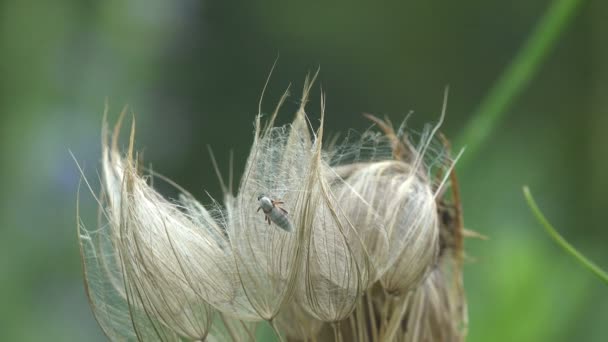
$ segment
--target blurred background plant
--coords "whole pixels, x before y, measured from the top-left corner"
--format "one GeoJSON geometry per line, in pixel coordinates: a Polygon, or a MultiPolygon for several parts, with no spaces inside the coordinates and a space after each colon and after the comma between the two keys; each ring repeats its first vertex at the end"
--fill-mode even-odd
{"type": "MultiPolygon", "coordinates": [[[[326,131],[364,130],[370,123],[359,115],[364,111],[388,116],[398,123],[410,109],[417,111],[410,123],[414,128],[437,118],[443,86],[450,84],[451,94],[444,131],[449,138],[460,137],[486,95],[528,37],[552,1],[464,2],[417,1],[382,6],[374,4],[277,3],[135,0],[38,2],[7,0],[0,2],[0,186],[0,256],[0,340],[33,341],[105,340],[90,311],[84,293],[76,238],[75,197],[79,174],[68,152],[70,148],[93,178],[99,166],[101,113],[106,95],[117,110],[127,102],[138,116],[138,146],[145,151],[145,160],[204,201],[206,189],[217,198],[221,194],[204,145],[211,144],[220,164],[227,165],[229,149],[234,149],[236,173],[240,173],[251,142],[252,123],[267,70],[278,52],[281,56],[266,102],[275,104],[288,82],[303,80],[305,73],[321,65],[320,81],[327,95],[326,131]]],[[[490,241],[468,241],[467,253],[476,260],[465,267],[465,280],[470,310],[470,341],[605,341],[608,303],[605,286],[550,241],[529,212],[521,195],[521,185],[529,184],[548,218],[572,244],[601,266],[608,265],[603,209],[608,206],[608,159],[605,152],[608,123],[608,86],[607,3],[591,0],[567,10],[575,16],[565,22],[550,53],[538,61],[539,69],[522,68],[521,75],[526,80],[496,128],[459,171],[466,226],[491,237],[490,241]]],[[[91,200],[80,208],[95,216],[95,203],[91,200]]],[[[294,96],[286,106],[298,107],[294,96]]]]}

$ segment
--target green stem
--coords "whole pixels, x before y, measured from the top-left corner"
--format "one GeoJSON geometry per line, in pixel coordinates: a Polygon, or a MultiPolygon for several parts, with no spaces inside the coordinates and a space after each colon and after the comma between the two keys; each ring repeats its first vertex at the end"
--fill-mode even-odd
{"type": "Polygon", "coordinates": [[[538,207],[528,187],[526,185],[523,189],[524,195],[529,207],[533,213],[549,235],[559,246],[571,255],[582,265],[593,273],[607,284],[608,284],[608,274],[595,264],[579,252],[563,238],[547,220],[538,207]]]}
{"type": "Polygon", "coordinates": [[[548,55],[560,35],[565,29],[576,12],[583,0],[555,0],[540,20],[533,32],[528,38],[522,47],[479,105],[472,116],[463,133],[457,140],[456,146],[467,146],[467,151],[460,159],[458,163],[460,168],[466,167],[469,160],[475,156],[481,146],[500,123],[509,106],[524,89],[533,77],[544,60],[548,55]]]}

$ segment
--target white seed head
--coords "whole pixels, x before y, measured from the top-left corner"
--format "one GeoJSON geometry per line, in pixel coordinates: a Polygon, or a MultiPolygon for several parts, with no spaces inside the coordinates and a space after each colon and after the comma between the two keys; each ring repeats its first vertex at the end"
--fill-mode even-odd
{"type": "Polygon", "coordinates": [[[254,141],[236,194],[223,185],[225,202],[203,206],[189,193],[163,177],[180,191],[178,201],[170,201],[154,190],[149,181],[153,174],[145,176],[139,170],[133,148],[134,129],[126,155],[122,156],[117,148],[119,121],[110,145],[104,122],[102,149],[102,179],[104,195],[100,200],[100,224],[97,230],[87,230],[79,223],[80,240],[88,292],[95,316],[111,340],[179,340],[220,340],[227,336],[236,341],[251,339],[257,321],[266,320],[288,338],[314,338],[323,327],[345,320],[359,324],[355,335],[413,340],[430,335],[411,318],[419,317],[429,326],[447,326],[456,309],[450,308],[450,318],[440,313],[446,301],[443,273],[438,273],[439,229],[436,193],[425,158],[434,131],[424,134],[419,147],[395,143],[396,135],[384,127],[386,136],[365,133],[357,143],[323,146],[324,96],[321,105],[321,125],[316,131],[312,129],[304,109],[312,84],[307,77],[299,109],[292,123],[282,127],[272,126],[286,93],[266,125],[261,124],[261,114],[256,117],[254,141]],[[383,301],[381,324],[387,324],[387,329],[373,328],[377,323],[373,316],[383,301]],[[402,317],[408,317],[406,329],[399,328],[402,317]],[[365,320],[375,321],[363,327],[365,320]]]}
{"type": "Polygon", "coordinates": [[[429,184],[422,179],[409,164],[398,161],[386,161],[368,164],[354,173],[347,180],[357,192],[370,203],[376,215],[382,219],[389,246],[386,250],[388,255],[383,257],[386,262],[381,279],[386,291],[393,293],[406,293],[417,286],[431,265],[435,262],[438,251],[438,227],[437,212],[434,196],[429,184]]]}

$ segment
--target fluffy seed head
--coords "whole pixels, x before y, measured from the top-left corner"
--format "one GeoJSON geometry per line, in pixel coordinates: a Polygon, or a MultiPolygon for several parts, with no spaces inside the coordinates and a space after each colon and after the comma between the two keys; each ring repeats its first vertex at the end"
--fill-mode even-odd
{"type": "Polygon", "coordinates": [[[275,128],[273,123],[287,92],[266,124],[257,115],[253,144],[236,193],[223,184],[224,202],[203,206],[192,195],[164,177],[153,174],[143,174],[134,149],[134,129],[125,155],[118,148],[120,120],[109,143],[105,119],[102,135],[102,176],[103,196],[99,197],[100,221],[98,230],[86,230],[79,221],[79,232],[88,293],[96,318],[110,339],[220,340],[224,337],[237,341],[250,339],[258,321],[269,320],[278,333],[294,338],[324,338],[323,329],[332,326],[336,334],[342,334],[341,322],[348,322],[349,332],[343,335],[374,341],[429,336],[431,341],[446,335],[425,332],[412,317],[418,317],[429,326],[447,327],[462,316],[463,302],[456,304],[463,294],[446,295],[445,269],[439,267],[451,254],[443,254],[441,263],[437,264],[440,242],[437,200],[444,181],[436,182],[425,159],[436,129],[425,131],[417,147],[400,131],[395,133],[389,123],[374,119],[385,135],[369,134],[354,143],[323,145],[324,100],[322,96],[320,128],[312,129],[304,108],[314,79],[307,78],[299,108],[292,124],[275,128]],[[176,200],[168,200],[155,191],[150,178],[164,180],[175,186],[180,194],[176,200]],[[450,315],[440,315],[444,307],[450,308],[450,315]]]}

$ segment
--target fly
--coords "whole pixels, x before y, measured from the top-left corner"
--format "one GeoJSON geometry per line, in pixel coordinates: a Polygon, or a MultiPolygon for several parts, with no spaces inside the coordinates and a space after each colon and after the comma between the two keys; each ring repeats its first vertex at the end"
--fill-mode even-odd
{"type": "Polygon", "coordinates": [[[264,195],[259,195],[258,200],[260,205],[257,211],[259,212],[260,208],[264,212],[265,216],[265,221],[270,225],[272,221],[278,226],[284,230],[290,232],[294,230],[287,216],[288,212],[284,209],[278,206],[280,204],[284,204],[284,202],[274,200],[264,195]]]}

